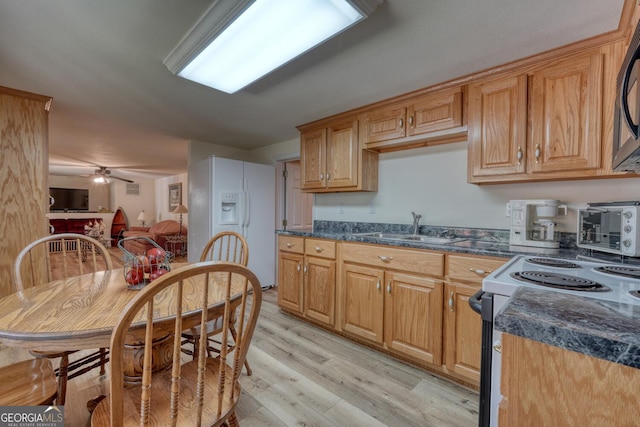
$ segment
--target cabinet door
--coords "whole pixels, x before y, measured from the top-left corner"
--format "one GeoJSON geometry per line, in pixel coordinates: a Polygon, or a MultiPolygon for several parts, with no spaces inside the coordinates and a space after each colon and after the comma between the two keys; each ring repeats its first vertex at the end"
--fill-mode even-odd
{"type": "Polygon", "coordinates": [[[325,177],[327,152],[326,151],[326,129],[322,129],[311,131],[301,134],[301,150],[300,154],[301,158],[302,176],[302,180],[301,185],[302,189],[311,189],[324,188],[326,185],[325,177]]]}
{"type": "Polygon", "coordinates": [[[383,287],[384,271],[375,268],[344,264],[342,270],[342,317],[341,322],[342,330],[349,333],[376,343],[383,344],[383,308],[384,300],[383,287]]]}
{"type": "Polygon", "coordinates": [[[401,352],[426,362],[439,365],[442,359],[442,301],[443,283],[417,276],[391,272],[387,272],[385,278],[385,342],[388,348],[401,352]]]}
{"type": "Polygon", "coordinates": [[[303,255],[284,252],[279,252],[279,257],[278,274],[279,278],[278,283],[278,304],[282,307],[302,314],[302,301],[303,255]]]}
{"type": "Polygon", "coordinates": [[[449,129],[456,127],[462,126],[463,117],[462,108],[462,91],[460,87],[439,92],[427,94],[414,101],[408,106],[407,113],[407,135],[409,136],[426,134],[427,133],[449,129]]]}
{"type": "Polygon", "coordinates": [[[326,177],[327,187],[331,188],[352,187],[358,185],[358,139],[357,135],[358,127],[358,122],[355,120],[329,127],[327,133],[327,162],[326,177]]]}
{"type": "Polygon", "coordinates": [[[312,257],[306,257],[304,271],[304,316],[323,323],[334,328],[335,296],[335,268],[336,264],[334,260],[312,257]]]}
{"type": "Polygon", "coordinates": [[[446,323],[445,335],[446,339],[446,345],[445,364],[448,370],[465,377],[474,382],[479,383],[482,339],[482,321],[480,315],[472,310],[468,303],[471,296],[480,289],[480,284],[476,287],[453,283],[447,285],[447,305],[445,317],[446,323]]]}
{"type": "Polygon", "coordinates": [[[495,80],[470,84],[469,88],[468,117],[468,156],[469,182],[475,182],[482,181],[474,178],[480,177],[524,173],[526,163],[524,157],[526,150],[527,120],[527,79],[526,74],[495,80]]]}
{"type": "Polygon", "coordinates": [[[528,167],[530,173],[560,171],[570,171],[599,168],[601,164],[601,134],[603,79],[603,56],[598,52],[570,58],[556,63],[532,74],[531,91],[531,135],[529,143],[528,167]]]}
{"type": "Polygon", "coordinates": [[[394,105],[378,109],[367,113],[364,119],[364,132],[366,132],[364,138],[366,143],[373,143],[387,141],[405,137],[406,131],[406,125],[405,121],[406,113],[406,107],[398,105],[394,105]]]}

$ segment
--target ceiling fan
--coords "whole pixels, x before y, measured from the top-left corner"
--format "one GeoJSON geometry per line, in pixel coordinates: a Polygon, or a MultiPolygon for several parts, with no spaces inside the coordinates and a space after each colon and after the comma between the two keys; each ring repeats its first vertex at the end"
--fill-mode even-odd
{"type": "Polygon", "coordinates": [[[93,178],[93,182],[98,184],[103,183],[110,183],[112,179],[115,179],[129,183],[133,183],[134,181],[127,179],[114,176],[111,175],[111,171],[106,167],[100,166],[99,169],[96,169],[93,178]]]}

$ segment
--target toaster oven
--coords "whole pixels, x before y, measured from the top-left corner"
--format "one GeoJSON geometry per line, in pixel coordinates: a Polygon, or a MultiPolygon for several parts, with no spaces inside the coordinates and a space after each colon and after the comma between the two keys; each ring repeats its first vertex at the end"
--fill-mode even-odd
{"type": "Polygon", "coordinates": [[[640,202],[612,202],[607,203],[589,203],[586,208],[578,209],[577,246],[579,247],[621,255],[635,257],[640,256],[640,202]]]}

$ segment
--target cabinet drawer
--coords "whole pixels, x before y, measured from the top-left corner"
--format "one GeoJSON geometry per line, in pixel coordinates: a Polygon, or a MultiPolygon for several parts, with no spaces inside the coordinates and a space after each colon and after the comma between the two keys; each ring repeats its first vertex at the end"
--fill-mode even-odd
{"type": "Polygon", "coordinates": [[[496,258],[492,259],[466,256],[448,255],[448,275],[450,279],[465,281],[481,281],[482,279],[508,261],[508,259],[496,258]]]}
{"type": "Polygon", "coordinates": [[[305,239],[304,248],[305,246],[305,254],[318,257],[333,259],[335,259],[335,241],[326,240],[318,239],[305,239]]]}
{"type": "Polygon", "coordinates": [[[279,236],[278,242],[278,246],[279,250],[284,251],[302,254],[304,253],[304,238],[300,237],[288,236],[279,236]]]}
{"type": "Polygon", "coordinates": [[[423,251],[419,250],[403,249],[380,245],[365,245],[349,244],[343,244],[343,261],[370,265],[385,269],[392,269],[429,275],[431,276],[442,277],[444,272],[444,254],[423,251]]]}

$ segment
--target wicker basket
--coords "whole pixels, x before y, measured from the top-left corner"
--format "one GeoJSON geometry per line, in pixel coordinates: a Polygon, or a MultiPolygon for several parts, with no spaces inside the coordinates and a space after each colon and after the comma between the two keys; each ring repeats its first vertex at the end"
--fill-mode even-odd
{"type": "Polygon", "coordinates": [[[154,241],[147,237],[137,236],[121,239],[117,244],[118,248],[123,252],[123,272],[128,289],[137,290],[141,289],[160,275],[167,273],[171,270],[171,262],[173,258],[173,254],[165,250],[154,241]],[[132,254],[123,247],[123,242],[130,240],[139,240],[144,240],[160,250],[165,255],[160,258],[149,257],[147,254],[132,254]]]}

